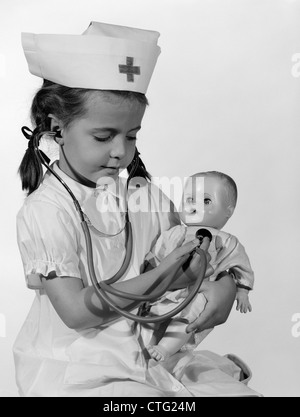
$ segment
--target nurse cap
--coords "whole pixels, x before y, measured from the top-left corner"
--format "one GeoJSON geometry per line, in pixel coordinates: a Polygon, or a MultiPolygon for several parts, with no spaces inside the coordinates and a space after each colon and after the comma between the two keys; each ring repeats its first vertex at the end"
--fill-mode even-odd
{"type": "Polygon", "coordinates": [[[133,91],[142,93],[146,93],[157,59],[160,53],[160,47],[156,44],[160,35],[158,32],[97,22],[91,22],[87,30],[81,35],[62,35],[22,33],[22,44],[30,72],[34,75],[68,87],[92,89],[133,91]]]}

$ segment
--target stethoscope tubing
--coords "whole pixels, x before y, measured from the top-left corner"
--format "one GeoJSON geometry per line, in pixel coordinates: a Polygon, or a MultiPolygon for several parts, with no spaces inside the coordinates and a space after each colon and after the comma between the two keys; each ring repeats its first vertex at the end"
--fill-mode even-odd
{"type": "MultiPolygon", "coordinates": [[[[90,231],[80,204],[76,198],[72,191],[62,178],[54,171],[44,159],[38,147],[40,137],[46,134],[50,134],[54,135],[55,132],[40,132],[34,139],[34,150],[40,161],[58,180],[63,186],[69,194],[74,202],[75,208],[79,215],[86,244],[88,269],[91,281],[99,298],[103,300],[115,311],[126,318],[139,323],[155,323],[165,321],[171,318],[182,311],[194,298],[198,293],[206,272],[207,264],[206,253],[198,247],[197,252],[201,258],[201,264],[199,276],[193,285],[189,289],[189,294],[180,304],[169,312],[159,316],[149,316],[145,317],[134,314],[125,309],[119,308],[107,293],[111,294],[118,297],[135,301],[141,303],[156,300],[162,296],[167,290],[173,279],[173,275],[165,279],[165,285],[159,290],[154,291],[150,294],[146,295],[133,294],[118,290],[110,285],[116,282],[124,275],[127,270],[131,260],[133,249],[133,234],[127,208],[126,216],[125,237],[125,257],[121,267],[115,275],[108,280],[98,281],[96,276],[94,267],[92,241],[90,231]]],[[[127,182],[127,188],[133,174],[134,166],[129,176],[127,182]]]]}
{"type": "MultiPolygon", "coordinates": [[[[91,280],[99,295],[111,308],[123,316],[138,323],[155,323],[165,321],[171,318],[175,315],[179,313],[192,301],[199,291],[201,285],[204,278],[207,266],[207,260],[205,252],[198,247],[197,252],[200,256],[201,266],[199,276],[193,285],[190,287],[188,296],[179,305],[169,312],[159,316],[148,316],[146,317],[138,316],[118,307],[106,293],[107,292],[116,296],[123,298],[144,302],[158,299],[166,292],[166,288],[161,289],[151,293],[151,295],[137,295],[124,292],[109,286],[103,281],[99,282],[96,277],[94,269],[91,236],[85,221],[81,223],[86,240],[87,246],[87,255],[89,272],[91,280]]],[[[169,277],[169,281],[172,281],[173,277],[169,277]]]]}

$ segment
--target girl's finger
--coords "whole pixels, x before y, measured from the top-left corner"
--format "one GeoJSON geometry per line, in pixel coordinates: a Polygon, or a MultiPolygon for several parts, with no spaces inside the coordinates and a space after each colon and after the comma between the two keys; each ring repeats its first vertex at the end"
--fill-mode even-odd
{"type": "Polygon", "coordinates": [[[204,238],[200,246],[201,249],[205,251],[207,251],[210,245],[210,241],[208,237],[204,237],[204,238]]]}
{"type": "Polygon", "coordinates": [[[210,265],[212,264],[208,264],[205,275],[205,278],[208,278],[210,276],[214,273],[214,270],[212,266],[210,265]]]}
{"type": "Polygon", "coordinates": [[[176,257],[177,259],[187,254],[189,254],[199,245],[199,241],[198,239],[194,239],[194,240],[189,242],[185,244],[179,248],[175,249],[176,253],[176,257]]]}
{"type": "Polygon", "coordinates": [[[213,311],[208,304],[207,306],[201,314],[198,319],[191,323],[186,327],[186,333],[190,333],[196,331],[202,331],[209,328],[214,327],[213,315],[213,311]]]}

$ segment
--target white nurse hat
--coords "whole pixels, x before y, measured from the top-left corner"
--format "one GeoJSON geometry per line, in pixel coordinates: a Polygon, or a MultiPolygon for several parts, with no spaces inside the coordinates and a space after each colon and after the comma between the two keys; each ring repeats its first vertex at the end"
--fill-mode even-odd
{"type": "Polygon", "coordinates": [[[160,47],[156,44],[160,35],[159,32],[97,22],[91,22],[87,30],[81,35],[62,35],[22,33],[22,44],[30,72],[34,75],[68,87],[109,90],[122,90],[146,93],[157,59],[160,53],[160,47]]]}

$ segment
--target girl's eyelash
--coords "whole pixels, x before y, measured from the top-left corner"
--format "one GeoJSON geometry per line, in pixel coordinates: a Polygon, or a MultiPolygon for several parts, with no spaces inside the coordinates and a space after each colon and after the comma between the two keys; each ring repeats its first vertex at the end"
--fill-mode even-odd
{"type": "Polygon", "coordinates": [[[103,142],[107,141],[112,137],[110,136],[104,138],[101,138],[94,136],[94,138],[96,141],[103,142]]]}
{"type": "MultiPolygon", "coordinates": [[[[101,138],[94,136],[94,138],[96,141],[103,142],[110,140],[113,137],[109,136],[104,138],[101,138]]],[[[137,140],[137,139],[136,135],[135,137],[127,136],[126,138],[131,141],[133,141],[137,140]]]]}

